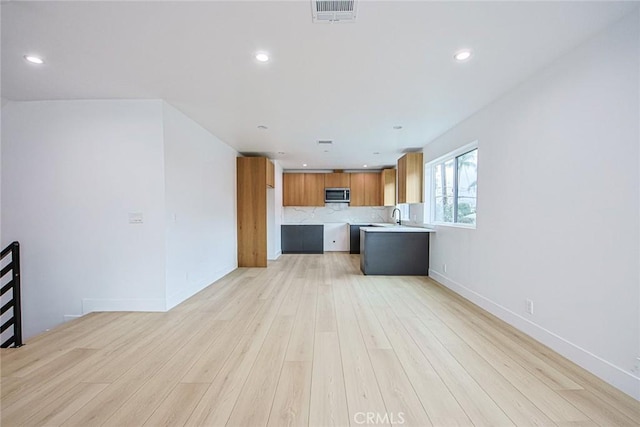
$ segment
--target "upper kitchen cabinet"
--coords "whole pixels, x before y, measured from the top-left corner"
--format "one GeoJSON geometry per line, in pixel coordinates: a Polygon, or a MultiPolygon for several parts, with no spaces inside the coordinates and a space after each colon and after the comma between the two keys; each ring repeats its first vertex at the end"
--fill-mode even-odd
{"type": "Polygon", "coordinates": [[[365,206],[381,206],[382,202],[380,182],[380,173],[365,173],[365,187],[364,185],[365,193],[365,206]]]}
{"type": "Polygon", "coordinates": [[[324,174],[304,173],[283,173],[283,206],[324,206],[324,191],[325,185],[324,174]]]}
{"type": "Polygon", "coordinates": [[[267,267],[267,187],[270,179],[273,186],[273,165],[269,159],[262,157],[238,157],[237,162],[237,249],[239,267],[267,267]],[[269,173],[269,164],[271,164],[271,172],[269,173]]]}
{"type": "Polygon", "coordinates": [[[304,206],[303,202],[304,200],[304,173],[283,173],[283,206],[304,206]]]}
{"type": "Polygon", "coordinates": [[[350,188],[350,175],[352,174],[346,173],[330,173],[325,175],[325,188],[350,188]]]}
{"type": "Polygon", "coordinates": [[[325,194],[325,174],[319,173],[306,173],[304,179],[304,187],[305,191],[304,198],[304,206],[324,206],[325,194]]]}
{"type": "Polygon", "coordinates": [[[398,203],[422,203],[423,167],[423,153],[407,153],[398,160],[397,176],[398,184],[398,193],[397,198],[398,203]]]}
{"type": "Polygon", "coordinates": [[[380,175],[379,173],[351,173],[350,192],[350,197],[351,199],[350,206],[381,206],[382,204],[381,196],[380,175]]]}
{"type": "Polygon", "coordinates": [[[381,194],[383,206],[395,206],[396,202],[396,169],[383,169],[380,175],[380,182],[382,194],[381,194]]]}

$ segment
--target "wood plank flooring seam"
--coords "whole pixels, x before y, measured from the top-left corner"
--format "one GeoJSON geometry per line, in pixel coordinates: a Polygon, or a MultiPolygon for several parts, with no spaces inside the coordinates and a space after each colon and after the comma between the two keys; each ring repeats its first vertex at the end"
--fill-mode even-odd
{"type": "MultiPolygon", "coordinates": [[[[388,409],[384,401],[384,397],[380,391],[380,384],[376,375],[375,376],[375,371],[372,364],[370,356],[367,350],[359,323],[358,323],[354,312],[354,319],[360,333],[360,337],[362,340],[362,345],[367,355],[369,364],[373,373],[374,379],[381,399],[384,406],[384,413],[388,414],[388,409]]],[[[351,278],[348,274],[345,282],[345,286],[349,287],[351,282],[351,278]]],[[[339,338],[340,336],[340,329],[339,325],[337,329],[338,333],[339,338]]],[[[353,311],[353,307],[349,307],[349,311],[353,311]]],[[[348,292],[347,290],[347,298],[350,298],[348,292]]],[[[344,359],[343,361],[343,367],[344,365],[344,359]]],[[[345,388],[347,385],[345,382],[345,388]]],[[[335,293],[334,298],[335,300],[335,293]]]]}
{"type": "MultiPolygon", "coordinates": [[[[284,354],[285,354],[285,358],[283,358],[283,362],[280,367],[280,372],[278,376],[278,380],[275,387],[274,396],[278,389],[278,388],[284,367],[284,362],[286,358],[286,353],[291,341],[292,336],[293,332],[293,328],[291,328],[288,339],[284,354]]],[[[267,424],[271,418],[274,402],[275,404],[275,399],[271,403],[270,409],[267,418],[267,424]]],[[[302,298],[300,298],[297,306],[295,316],[294,314],[294,319],[296,318],[300,309],[300,305],[302,304],[302,298]]]]}
{"type": "MultiPolygon", "coordinates": [[[[292,268],[289,276],[286,282],[288,287],[282,292],[283,297],[279,303],[276,312],[277,313],[284,302],[284,297],[293,284],[293,279],[292,275],[296,268],[292,268]]],[[[254,359],[250,366],[248,370],[250,374],[254,367],[256,360],[254,359]]],[[[268,330],[270,330],[274,323],[277,316],[274,316],[270,323],[268,330]]],[[[244,380],[242,385],[240,386],[240,390],[243,389],[249,377],[249,374],[244,380]]],[[[237,399],[229,413],[229,417],[234,412],[237,401],[237,399]]],[[[258,355],[261,350],[264,344],[264,340],[263,340],[258,351],[258,355]]],[[[299,263],[299,259],[294,262],[294,267],[299,263]]],[[[225,425],[228,423],[229,419],[225,420],[225,425]]],[[[266,334],[265,337],[266,340],[266,334]]]]}
{"type": "MultiPolygon", "coordinates": [[[[460,335],[456,328],[453,328],[447,325],[447,321],[442,318],[443,317],[429,308],[430,307],[425,306],[425,308],[431,312],[431,314],[447,327],[450,331],[464,341],[464,337],[460,336],[460,335]]],[[[577,411],[581,413],[586,417],[590,419],[590,417],[566,399],[562,396],[556,393],[551,389],[549,389],[549,393],[553,393],[559,397],[560,399],[565,401],[568,405],[573,407],[577,411]]],[[[500,352],[506,357],[522,368],[522,369],[527,370],[525,367],[516,360],[515,360],[505,353],[499,348],[496,350],[500,352]]],[[[440,307],[444,313],[448,311],[448,307],[440,307]]],[[[528,398],[534,406],[538,407],[537,403],[528,398]]],[[[521,394],[523,392],[518,389],[517,385],[512,383],[521,394]]],[[[480,354],[479,356],[488,361],[490,361],[480,354]]],[[[421,286],[417,289],[424,291],[421,286]]],[[[424,301],[420,300],[420,303],[424,305],[424,301]]],[[[475,315],[475,313],[468,313],[471,315],[475,315]]],[[[542,408],[537,408],[543,411],[545,410],[542,408]]],[[[509,378],[505,379],[510,382],[509,378]]],[[[424,325],[428,328],[430,326],[424,325]]],[[[453,354],[452,356],[454,359],[455,357],[453,354]]],[[[481,387],[483,386],[479,384],[481,387]]]]}
{"type": "MultiPolygon", "coordinates": [[[[456,395],[456,394],[447,383],[440,372],[436,368],[426,355],[422,351],[418,345],[419,352],[420,350],[426,361],[431,367],[442,383],[447,389],[459,406],[469,419],[472,425],[471,417],[465,407],[456,395]]],[[[410,332],[406,328],[400,318],[398,318],[399,323],[405,331],[411,338],[415,344],[415,339],[411,336],[410,332]]],[[[383,298],[388,302],[387,297],[383,293],[383,298]]],[[[397,312],[396,315],[397,318],[397,312]]]]}
{"type": "MultiPolygon", "coordinates": [[[[413,390],[421,404],[423,409],[430,421],[432,425],[436,425],[431,418],[424,404],[420,398],[419,394],[411,380],[410,374],[406,371],[406,367],[402,364],[395,348],[392,345],[392,350],[398,359],[405,375],[409,380],[409,382],[413,390]]],[[[387,339],[390,339],[387,333],[384,329],[384,325],[381,325],[383,330],[387,336],[387,339]]],[[[380,319],[374,309],[374,314],[380,323],[380,319]]],[[[369,296],[365,293],[365,298],[370,302],[369,296]]],[[[360,282],[358,285],[361,286],[360,282]]]]}
{"type": "MultiPolygon", "coordinates": [[[[447,382],[446,378],[443,378],[441,373],[436,368],[436,372],[447,387],[454,396],[471,421],[473,422],[476,417],[469,413],[469,408],[465,408],[466,404],[458,399],[456,391],[451,389],[447,382]]],[[[489,394],[485,392],[483,388],[478,383],[464,368],[461,364],[460,366],[476,385],[479,389],[483,391],[485,396],[501,411],[503,416],[512,421],[502,409],[489,394]]],[[[407,332],[422,351],[425,357],[429,360],[429,355],[424,352],[420,343],[407,327],[406,322],[401,322],[407,332]]],[[[413,311],[416,319],[421,323],[420,313],[416,313],[412,308],[408,307],[406,308],[413,311]]],[[[449,353],[445,346],[438,340],[437,341],[447,353],[449,353]]],[[[393,292],[394,287],[391,287],[391,292],[393,292]]]]}

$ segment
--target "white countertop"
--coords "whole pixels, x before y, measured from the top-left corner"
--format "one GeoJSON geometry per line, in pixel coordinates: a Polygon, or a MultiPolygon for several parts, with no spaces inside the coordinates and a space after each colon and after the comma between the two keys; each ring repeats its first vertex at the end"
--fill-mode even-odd
{"type": "Polygon", "coordinates": [[[343,224],[368,226],[381,227],[392,227],[396,225],[393,223],[384,223],[362,222],[357,222],[357,223],[345,221],[325,221],[321,222],[317,221],[306,221],[302,222],[288,222],[280,224],[282,225],[312,225],[335,224],[343,224]]]}
{"type": "Polygon", "coordinates": [[[280,224],[282,225],[315,225],[334,224],[347,224],[347,222],[330,222],[332,223],[326,222],[316,222],[307,221],[303,222],[290,222],[280,224]]]}
{"type": "Polygon", "coordinates": [[[426,228],[417,227],[399,226],[391,224],[392,225],[386,226],[362,227],[360,229],[361,231],[370,232],[395,232],[424,233],[428,233],[435,232],[435,230],[426,228]]]}

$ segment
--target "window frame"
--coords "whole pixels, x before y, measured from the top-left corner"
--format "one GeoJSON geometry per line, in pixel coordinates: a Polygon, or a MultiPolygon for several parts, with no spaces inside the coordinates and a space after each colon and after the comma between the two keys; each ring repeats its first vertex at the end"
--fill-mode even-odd
{"type": "MultiPolygon", "coordinates": [[[[461,223],[457,222],[458,212],[458,163],[457,158],[474,150],[478,150],[478,141],[475,140],[443,155],[424,164],[424,184],[425,192],[424,197],[425,203],[425,224],[450,227],[472,229],[476,229],[477,225],[477,216],[474,224],[461,223]],[[433,178],[433,170],[436,165],[443,164],[452,159],[454,160],[453,187],[453,212],[454,222],[435,221],[435,188],[436,184],[433,178]]],[[[443,174],[445,168],[443,166],[443,174]]]]}

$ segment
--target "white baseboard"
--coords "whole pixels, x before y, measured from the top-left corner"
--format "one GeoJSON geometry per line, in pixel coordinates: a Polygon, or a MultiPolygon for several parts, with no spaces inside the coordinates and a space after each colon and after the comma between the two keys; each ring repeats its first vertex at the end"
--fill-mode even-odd
{"type": "Polygon", "coordinates": [[[93,312],[116,311],[135,311],[162,312],[166,311],[166,300],[161,298],[149,299],[89,299],[82,299],[82,311],[83,315],[93,312]]]}
{"type": "Polygon", "coordinates": [[[78,318],[82,317],[84,315],[63,315],[63,320],[65,323],[78,318]]]}
{"type": "Polygon", "coordinates": [[[429,276],[434,280],[518,329],[551,348],[560,354],[617,388],[640,401],[640,378],[609,362],[527,319],[499,304],[456,282],[434,270],[429,269],[429,276]]]}
{"type": "Polygon", "coordinates": [[[181,303],[202,290],[236,269],[237,265],[234,264],[226,267],[215,272],[212,278],[205,280],[200,283],[196,283],[189,287],[182,289],[178,292],[172,295],[167,297],[166,305],[166,309],[169,310],[181,303]]]}
{"type": "Polygon", "coordinates": [[[275,254],[275,256],[267,259],[270,261],[274,261],[278,259],[282,254],[282,253],[283,252],[279,251],[275,254]]]}

